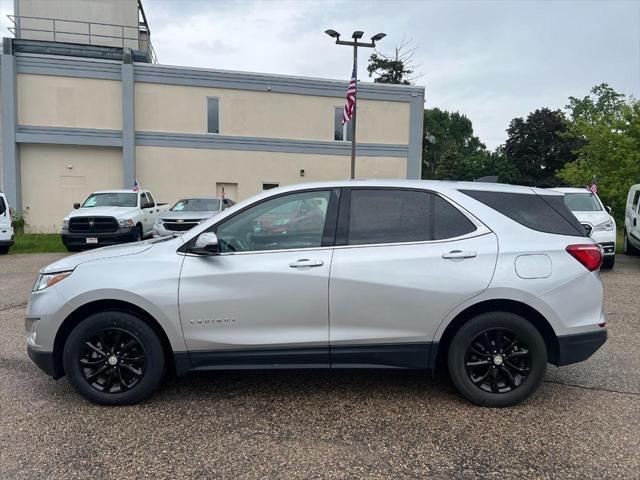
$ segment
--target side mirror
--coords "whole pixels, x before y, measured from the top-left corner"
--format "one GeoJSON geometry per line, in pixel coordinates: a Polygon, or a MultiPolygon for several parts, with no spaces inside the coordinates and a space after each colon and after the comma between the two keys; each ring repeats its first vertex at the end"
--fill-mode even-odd
{"type": "Polygon", "coordinates": [[[212,232],[205,232],[200,235],[197,239],[194,246],[190,249],[191,253],[199,255],[209,256],[218,255],[220,252],[219,246],[218,239],[216,234],[212,232]]]}
{"type": "Polygon", "coordinates": [[[605,207],[609,214],[613,213],[612,212],[612,210],[610,206],[607,206],[605,207]]]}
{"type": "Polygon", "coordinates": [[[80,207],[80,203],[74,203],[73,206],[74,209],[79,209],[80,207]]]}

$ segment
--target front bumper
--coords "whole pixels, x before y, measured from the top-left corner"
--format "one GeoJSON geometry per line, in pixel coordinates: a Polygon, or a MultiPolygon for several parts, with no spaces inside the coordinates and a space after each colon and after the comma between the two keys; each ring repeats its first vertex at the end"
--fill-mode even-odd
{"type": "Polygon", "coordinates": [[[47,352],[35,350],[31,346],[27,346],[27,353],[30,359],[42,370],[48,375],[56,379],[61,378],[64,374],[55,367],[54,356],[53,352],[47,352]]]}
{"type": "Polygon", "coordinates": [[[557,357],[553,363],[558,366],[563,366],[584,361],[593,355],[607,340],[607,329],[585,333],[560,336],[558,338],[558,352],[557,357]]]}
{"type": "Polygon", "coordinates": [[[121,228],[117,231],[112,233],[70,233],[64,230],[61,235],[63,244],[68,247],[97,248],[104,246],[126,243],[133,240],[134,228],[121,228]],[[98,243],[87,243],[87,238],[97,238],[98,243]]]}

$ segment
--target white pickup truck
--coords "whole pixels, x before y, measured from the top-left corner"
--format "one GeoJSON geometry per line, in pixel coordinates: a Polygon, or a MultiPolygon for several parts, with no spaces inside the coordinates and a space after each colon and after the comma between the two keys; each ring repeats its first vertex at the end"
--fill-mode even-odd
{"type": "Polygon", "coordinates": [[[64,219],[61,233],[63,242],[68,251],[79,251],[85,249],[134,241],[139,241],[146,237],[151,236],[154,223],[160,214],[167,211],[170,206],[166,203],[157,203],[149,190],[134,191],[130,190],[107,190],[95,192],[89,195],[82,205],[74,203],[74,210],[64,219]]]}

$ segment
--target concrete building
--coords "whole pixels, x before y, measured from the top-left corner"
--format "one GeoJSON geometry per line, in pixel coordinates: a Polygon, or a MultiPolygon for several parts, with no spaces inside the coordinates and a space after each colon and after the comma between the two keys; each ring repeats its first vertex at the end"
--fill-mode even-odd
{"type": "MultiPolygon", "coordinates": [[[[349,178],[351,132],[338,124],[348,81],[169,66],[156,63],[149,27],[139,0],[14,0],[14,38],[4,38],[0,69],[2,144],[0,168],[3,189],[16,210],[25,212],[33,232],[59,232],[63,216],[94,189],[129,188],[136,178],[144,188],[151,189],[159,201],[172,202],[184,196],[219,194],[224,185],[226,195],[237,201],[273,186],[315,180],[349,178]]],[[[359,178],[420,178],[421,164],[424,87],[361,83],[358,92],[358,141],[356,173],[359,178]]]]}

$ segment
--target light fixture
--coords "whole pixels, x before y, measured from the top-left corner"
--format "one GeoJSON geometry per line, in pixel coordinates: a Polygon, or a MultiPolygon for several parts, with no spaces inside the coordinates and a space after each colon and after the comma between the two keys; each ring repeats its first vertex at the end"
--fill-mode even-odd
{"type": "Polygon", "coordinates": [[[375,42],[380,40],[387,36],[386,35],[386,34],[381,32],[377,34],[372,37],[371,38],[372,41],[375,42]]]}
{"type": "Polygon", "coordinates": [[[353,39],[357,40],[361,38],[364,34],[364,32],[362,31],[354,31],[352,37],[353,39]]]}
{"type": "Polygon", "coordinates": [[[333,38],[337,38],[341,35],[338,32],[332,29],[328,29],[324,31],[326,34],[333,38]]]}

